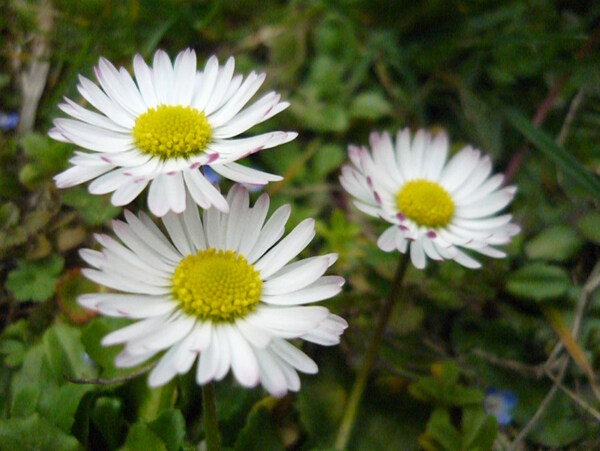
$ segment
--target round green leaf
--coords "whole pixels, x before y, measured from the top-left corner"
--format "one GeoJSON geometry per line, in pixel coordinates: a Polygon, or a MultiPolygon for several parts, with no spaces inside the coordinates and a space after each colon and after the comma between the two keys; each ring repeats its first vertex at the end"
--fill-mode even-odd
{"type": "Polygon", "coordinates": [[[564,269],[556,266],[539,263],[535,263],[524,266],[513,273],[509,276],[506,286],[507,291],[511,294],[515,296],[540,302],[546,301],[558,298],[566,294],[570,286],[568,274],[564,269]]]}
{"type": "Polygon", "coordinates": [[[543,231],[528,242],[525,248],[526,255],[530,259],[538,259],[552,261],[567,261],[579,253],[584,243],[583,239],[572,229],[566,226],[554,226],[543,231]]]}

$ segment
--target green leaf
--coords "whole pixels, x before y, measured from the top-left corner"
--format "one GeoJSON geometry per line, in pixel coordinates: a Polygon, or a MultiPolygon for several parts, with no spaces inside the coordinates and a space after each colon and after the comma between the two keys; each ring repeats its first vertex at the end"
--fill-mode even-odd
{"type": "Polygon", "coordinates": [[[0,446],[3,451],[46,450],[77,451],[80,447],[79,442],[73,437],[65,433],[37,414],[24,418],[13,418],[4,421],[0,421],[0,446]]]}
{"type": "Polygon", "coordinates": [[[454,361],[449,360],[445,362],[432,365],[432,370],[433,376],[424,376],[409,385],[409,393],[417,399],[439,405],[446,406],[465,406],[479,404],[483,401],[484,397],[483,393],[477,389],[463,386],[459,383],[460,369],[454,361]]]}
{"type": "Polygon", "coordinates": [[[126,425],[123,413],[123,407],[121,399],[113,397],[99,397],[96,401],[91,413],[91,420],[107,443],[109,449],[115,449],[121,441],[121,437],[126,425]]]}
{"type": "Polygon", "coordinates": [[[120,449],[120,451],[167,451],[167,448],[161,438],[152,431],[146,424],[140,423],[136,423],[129,430],[125,444],[120,449]]]}
{"type": "Polygon", "coordinates": [[[11,368],[15,368],[21,365],[23,358],[25,354],[25,345],[23,342],[16,340],[3,340],[0,345],[0,354],[4,354],[4,363],[7,367],[11,368]]]}
{"type": "Polygon", "coordinates": [[[570,286],[568,273],[563,269],[559,267],[541,263],[533,263],[520,268],[509,276],[506,286],[507,291],[511,294],[515,296],[540,302],[556,299],[566,294],[570,286]]]}
{"type": "Polygon", "coordinates": [[[380,119],[391,114],[392,108],[390,104],[384,96],[379,91],[370,91],[361,93],[354,97],[350,106],[350,116],[357,119],[376,120],[380,119]]]}
{"type": "Polygon", "coordinates": [[[534,126],[531,122],[515,109],[508,108],[504,110],[504,114],[508,121],[520,132],[541,152],[559,166],[572,183],[587,191],[592,196],[596,198],[600,197],[600,179],[583,167],[576,158],[571,154],[555,143],[556,142],[542,130],[534,126]]]}
{"type": "Polygon", "coordinates": [[[583,239],[572,229],[567,226],[555,226],[544,230],[533,238],[526,244],[525,249],[526,254],[529,259],[538,259],[550,261],[567,261],[579,253],[584,243],[583,239]]]}
{"type": "Polygon", "coordinates": [[[23,367],[16,373],[11,382],[11,407],[10,412],[13,417],[21,416],[26,417],[34,413],[36,408],[40,392],[45,383],[49,379],[54,379],[46,361],[42,346],[39,343],[28,350],[23,360],[23,367]]]}
{"type": "MultiPolygon", "coordinates": [[[[461,451],[461,435],[451,423],[450,420],[450,416],[447,410],[442,408],[438,408],[433,411],[427,424],[427,428],[424,436],[438,443],[442,450],[447,451],[461,451]]],[[[423,436],[420,441],[424,438],[423,436]]]]}
{"type": "Polygon", "coordinates": [[[101,367],[101,374],[103,378],[112,378],[123,375],[128,373],[129,371],[125,369],[119,369],[115,367],[114,362],[117,355],[121,351],[120,347],[114,346],[103,346],[101,343],[102,338],[109,333],[130,323],[127,320],[118,318],[98,317],[91,320],[85,327],[82,332],[81,340],[86,352],[93,361],[101,367]]]}
{"type": "Polygon", "coordinates": [[[496,437],[498,433],[498,423],[494,417],[486,414],[482,408],[478,407],[476,408],[467,408],[463,409],[461,422],[463,449],[483,450],[491,450],[496,437]]]}
{"type": "Polygon", "coordinates": [[[333,171],[337,171],[345,157],[345,154],[341,146],[334,144],[327,145],[324,145],[318,149],[312,158],[312,166],[314,169],[314,175],[316,180],[322,180],[328,174],[333,171]]]}
{"type": "Polygon", "coordinates": [[[25,155],[31,160],[24,165],[19,173],[19,179],[25,186],[32,187],[38,183],[48,179],[52,176],[59,172],[66,166],[67,160],[72,151],[71,146],[67,144],[51,139],[47,136],[36,133],[32,133],[25,136],[21,139],[20,144],[23,149],[25,155]]]}
{"type": "Polygon", "coordinates": [[[593,242],[600,245],[600,213],[593,212],[588,214],[580,219],[577,223],[578,228],[586,240],[593,242]]]}
{"type": "Polygon", "coordinates": [[[49,363],[58,381],[62,381],[64,375],[81,378],[88,378],[97,376],[97,368],[86,359],[84,347],[81,342],[81,331],[77,328],[60,323],[55,323],[52,327],[47,330],[43,337],[43,346],[49,363]]]}
{"type": "Polygon", "coordinates": [[[285,449],[279,437],[274,423],[268,408],[260,403],[253,408],[248,417],[246,424],[239,434],[235,443],[234,450],[239,451],[268,450],[276,451],[285,449]]]}
{"type": "Polygon", "coordinates": [[[167,451],[175,451],[179,450],[183,442],[185,436],[186,428],[185,418],[180,410],[170,409],[169,410],[163,411],[156,420],[148,424],[148,427],[161,438],[166,445],[167,451]]]}
{"type": "Polygon", "coordinates": [[[79,187],[77,188],[72,188],[64,192],[62,198],[64,204],[76,209],[87,224],[94,226],[101,225],[107,221],[116,217],[121,212],[121,208],[113,206],[110,202],[110,198],[106,196],[93,195],[83,188],[79,187]]]}
{"type": "Polygon", "coordinates": [[[54,255],[36,262],[32,262],[22,259],[18,261],[18,268],[10,272],[5,285],[18,301],[27,301],[31,300],[39,302],[45,301],[51,298],[54,293],[58,277],[62,270],[64,265],[64,261],[62,257],[54,255]]]}
{"type": "Polygon", "coordinates": [[[68,433],[73,425],[80,401],[86,393],[96,389],[96,387],[91,385],[83,385],[67,383],[55,389],[46,387],[40,394],[37,411],[62,430],[68,433]]]}
{"type": "Polygon", "coordinates": [[[347,395],[346,391],[339,381],[333,379],[333,375],[328,374],[329,378],[322,375],[322,377],[315,380],[308,381],[298,395],[297,406],[302,424],[309,434],[319,444],[327,443],[334,433],[343,415],[345,405],[347,401],[347,395]]]}

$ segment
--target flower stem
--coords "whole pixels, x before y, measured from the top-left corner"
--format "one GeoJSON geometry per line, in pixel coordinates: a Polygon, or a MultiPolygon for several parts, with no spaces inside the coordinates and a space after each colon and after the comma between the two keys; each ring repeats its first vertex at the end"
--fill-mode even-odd
{"type": "Polygon", "coordinates": [[[392,309],[396,300],[397,300],[400,289],[410,258],[409,252],[405,252],[399,262],[384,305],[379,314],[373,337],[367,348],[362,365],[353,386],[338,433],[334,446],[336,450],[345,450],[356,418],[359,404],[367,382],[368,377],[374,363],[388,321],[391,315],[392,309]]]}
{"type": "Polygon", "coordinates": [[[206,451],[221,451],[216,402],[215,386],[214,382],[210,382],[202,385],[202,400],[206,446],[206,451]]]}

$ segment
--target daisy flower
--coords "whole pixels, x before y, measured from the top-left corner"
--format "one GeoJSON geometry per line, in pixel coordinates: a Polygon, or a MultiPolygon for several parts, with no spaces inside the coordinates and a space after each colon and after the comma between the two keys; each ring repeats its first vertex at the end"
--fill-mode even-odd
{"type": "Polygon", "coordinates": [[[90,192],[96,194],[112,193],[112,204],[119,206],[128,204],[149,185],[148,205],[153,214],[163,217],[169,210],[180,214],[185,208],[188,194],[202,209],[213,206],[226,213],[229,206],[222,195],[204,176],[199,167],[208,166],[222,176],[237,182],[264,185],[271,181],[280,181],[282,177],[243,166],[235,162],[250,154],[286,143],[294,139],[298,133],[277,131],[241,138],[237,136],[286,109],[290,103],[280,101],[280,94],[270,92],[248,107],[243,109],[264,82],[265,75],[252,72],[244,79],[241,74],[234,75],[234,58],[230,57],[222,67],[215,56],[209,58],[203,71],[198,73],[195,51],[188,49],[178,54],[173,64],[165,52],[159,49],[155,54],[151,69],[139,54],[133,58],[134,81],[125,68],[116,69],[108,60],[101,58],[95,72],[99,86],[83,76],[79,77],[78,89],[85,100],[98,111],[91,111],[66,98],[59,108],[74,119],[58,118],[48,135],[57,140],[72,143],[91,152],[77,151],[71,161],[72,167],[56,176],[54,180],[60,189],[93,180],[89,186],[90,192]]]}
{"type": "Polygon", "coordinates": [[[327,346],[339,344],[339,337],[347,326],[346,321],[322,306],[308,305],[339,294],[344,281],[343,277],[323,275],[338,257],[335,253],[291,262],[309,243],[315,235],[313,219],[304,220],[283,239],[284,228],[290,213],[289,204],[277,209],[265,223],[269,202],[268,194],[263,194],[250,208],[248,190],[236,184],[226,197],[231,213],[225,214],[213,208],[204,211],[201,217],[196,207],[189,203],[183,214],[167,213],[162,219],[167,236],[142,212],[137,216],[126,210],[125,221],[113,221],[113,230],[121,242],[106,235],[95,236],[103,250],[82,249],[80,255],[92,268],[83,269],[83,274],[93,281],[124,293],[97,293],[80,296],[79,303],[108,316],[134,318],[137,322],[104,336],[102,343],[106,345],[126,344],[114,363],[119,367],[133,367],[166,350],[149,376],[149,385],[155,387],[166,383],[176,375],[188,372],[198,357],[196,381],[200,384],[223,379],[230,369],[241,386],[253,387],[261,383],[270,394],[280,396],[300,388],[298,372],[317,373],[317,366],[314,361],[286,340],[299,339],[327,346]]]}
{"type": "Polygon", "coordinates": [[[392,224],[378,239],[378,246],[387,253],[396,249],[405,254],[410,247],[410,256],[414,266],[420,269],[425,268],[427,257],[438,261],[451,259],[468,268],[479,268],[480,263],[463,250],[473,251],[493,258],[503,258],[505,254],[493,246],[508,243],[521,229],[512,221],[512,214],[496,214],[510,203],[516,191],[514,186],[502,187],[504,176],[500,174],[490,176],[492,167],[490,158],[467,145],[446,163],[449,144],[445,132],[434,136],[420,129],[412,139],[409,129],[397,133],[395,145],[388,133],[370,135],[371,151],[365,147],[349,146],[349,155],[354,167],[348,165],[342,168],[341,184],[354,197],[356,207],[368,215],[379,217],[392,224]]]}

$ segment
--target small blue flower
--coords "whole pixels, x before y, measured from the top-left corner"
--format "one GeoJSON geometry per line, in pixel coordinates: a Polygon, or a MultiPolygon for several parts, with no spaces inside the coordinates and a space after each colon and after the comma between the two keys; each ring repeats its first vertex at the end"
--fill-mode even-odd
{"type": "Polygon", "coordinates": [[[517,403],[517,397],[513,392],[506,390],[499,390],[491,386],[486,392],[484,403],[483,402],[486,413],[495,417],[501,426],[508,425],[512,420],[512,411],[517,403]]]}
{"type": "Polygon", "coordinates": [[[208,181],[212,184],[216,183],[218,184],[221,179],[221,176],[214,171],[210,166],[206,165],[203,168],[204,172],[204,175],[208,181]]]}
{"type": "Polygon", "coordinates": [[[6,113],[0,111],[0,129],[7,131],[16,128],[19,122],[19,113],[6,113]]]}

